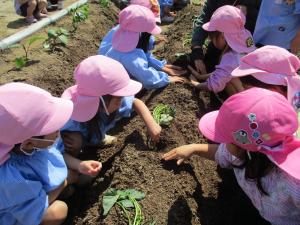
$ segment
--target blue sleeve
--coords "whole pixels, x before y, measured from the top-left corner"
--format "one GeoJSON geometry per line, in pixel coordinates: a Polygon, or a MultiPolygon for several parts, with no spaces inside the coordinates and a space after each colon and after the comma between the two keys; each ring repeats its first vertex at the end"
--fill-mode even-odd
{"type": "Polygon", "coordinates": [[[143,84],[144,88],[149,89],[155,89],[163,87],[169,84],[169,79],[167,74],[161,71],[158,71],[154,68],[149,66],[147,58],[145,53],[141,50],[136,50],[126,55],[126,58],[124,58],[123,66],[125,67],[130,74],[130,75],[143,84]]]}
{"type": "Polygon", "coordinates": [[[29,180],[25,180],[19,172],[18,170],[8,163],[6,163],[0,167],[0,178],[1,176],[0,185],[0,224],[11,225],[19,224],[26,225],[36,225],[40,224],[44,213],[48,206],[48,198],[46,193],[43,188],[42,184],[38,181],[29,180]]]}
{"type": "Polygon", "coordinates": [[[157,70],[162,70],[163,67],[167,64],[166,60],[160,60],[156,58],[155,57],[152,53],[148,53],[146,54],[147,56],[148,62],[150,67],[152,67],[156,69],[157,70]]]}
{"type": "Polygon", "coordinates": [[[123,97],[122,99],[121,106],[118,111],[118,115],[117,117],[121,118],[126,117],[130,117],[131,115],[133,102],[134,100],[134,96],[130,96],[126,97],[123,97]]]}
{"type": "Polygon", "coordinates": [[[105,35],[100,44],[98,51],[98,55],[104,55],[109,51],[112,46],[112,39],[113,35],[115,32],[119,27],[119,25],[117,25],[117,26],[113,28],[105,35]]]}
{"type": "Polygon", "coordinates": [[[155,46],[155,39],[154,35],[151,35],[149,41],[148,51],[150,51],[154,50],[155,46]]]}
{"type": "Polygon", "coordinates": [[[294,14],[300,14],[300,0],[296,0],[295,3],[295,7],[294,14]]]}
{"type": "Polygon", "coordinates": [[[159,0],[159,3],[161,7],[168,6],[173,6],[173,0],[159,0]]]}

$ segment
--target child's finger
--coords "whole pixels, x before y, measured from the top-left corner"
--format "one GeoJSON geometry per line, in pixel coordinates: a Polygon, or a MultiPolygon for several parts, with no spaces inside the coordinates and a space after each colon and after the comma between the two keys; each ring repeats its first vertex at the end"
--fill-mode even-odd
{"type": "Polygon", "coordinates": [[[198,76],[200,76],[200,72],[199,74],[196,70],[193,69],[193,66],[192,68],[189,64],[187,67],[192,74],[197,77],[198,76]]]}
{"type": "Polygon", "coordinates": [[[177,156],[177,152],[176,151],[173,151],[169,152],[163,155],[163,159],[167,161],[170,160],[175,159],[177,156]]]}
{"type": "Polygon", "coordinates": [[[177,165],[181,165],[184,160],[182,157],[181,159],[177,160],[177,165]]]}

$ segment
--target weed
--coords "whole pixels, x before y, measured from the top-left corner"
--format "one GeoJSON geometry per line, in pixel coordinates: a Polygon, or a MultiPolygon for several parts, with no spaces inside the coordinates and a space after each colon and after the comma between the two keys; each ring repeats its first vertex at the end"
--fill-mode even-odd
{"type": "Polygon", "coordinates": [[[106,7],[109,7],[110,3],[111,3],[110,0],[99,0],[98,2],[100,6],[108,8],[106,7]]]}
{"type": "Polygon", "coordinates": [[[187,33],[183,41],[183,47],[187,46],[188,44],[190,47],[192,40],[192,35],[190,32],[188,35],[187,33]]]}
{"type": "Polygon", "coordinates": [[[167,105],[163,104],[160,104],[156,106],[153,111],[153,117],[156,122],[161,125],[169,126],[174,118],[175,116],[176,110],[171,107],[167,105]]]}
{"type": "Polygon", "coordinates": [[[88,18],[89,14],[89,6],[88,4],[84,4],[83,6],[72,9],[68,12],[72,14],[72,28],[71,32],[73,33],[74,32],[78,29],[79,23],[84,21],[88,18]]]}
{"type": "Polygon", "coordinates": [[[43,46],[44,46],[45,49],[50,51],[54,51],[55,47],[60,46],[66,47],[66,46],[68,42],[68,36],[69,34],[67,30],[63,28],[58,28],[56,29],[49,29],[47,33],[48,37],[45,41],[43,46]]]}
{"type": "Polygon", "coordinates": [[[106,216],[114,205],[118,205],[123,211],[128,221],[128,225],[142,225],[144,219],[141,208],[138,202],[139,201],[145,198],[145,194],[134,189],[116,190],[118,189],[110,188],[104,193],[103,202],[103,215],[106,216]],[[129,210],[133,209],[134,209],[135,213],[133,219],[129,210]]]}
{"type": "Polygon", "coordinates": [[[45,37],[39,36],[33,36],[27,40],[24,44],[20,43],[10,46],[10,48],[17,48],[22,47],[24,51],[25,55],[24,55],[20,57],[15,58],[15,60],[14,60],[16,68],[20,69],[24,67],[30,61],[29,56],[31,48],[30,50],[30,48],[32,44],[40,40],[45,40],[45,37]]]}

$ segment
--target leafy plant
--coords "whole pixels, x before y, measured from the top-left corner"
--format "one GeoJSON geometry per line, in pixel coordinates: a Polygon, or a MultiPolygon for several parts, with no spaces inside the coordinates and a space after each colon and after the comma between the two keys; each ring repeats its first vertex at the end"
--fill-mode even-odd
{"type": "Polygon", "coordinates": [[[158,124],[168,126],[170,125],[175,116],[176,110],[171,107],[167,105],[163,104],[160,104],[156,106],[153,111],[153,115],[154,119],[158,124]]]}
{"type": "Polygon", "coordinates": [[[63,28],[59,28],[55,29],[52,29],[48,30],[47,35],[48,33],[48,37],[45,41],[43,47],[47,50],[53,51],[55,47],[60,46],[66,47],[64,46],[66,46],[68,42],[68,38],[69,34],[67,30],[63,28]]]}
{"type": "Polygon", "coordinates": [[[30,48],[32,44],[40,40],[45,40],[45,37],[39,36],[32,36],[24,43],[20,43],[10,46],[10,48],[17,48],[22,47],[24,51],[24,55],[20,57],[15,58],[15,60],[14,60],[16,68],[20,69],[24,67],[30,61],[29,57],[30,51],[31,53],[30,48]]]}
{"type": "Polygon", "coordinates": [[[79,25],[79,23],[84,21],[88,18],[89,14],[89,6],[88,4],[84,4],[83,6],[75,8],[70,10],[70,13],[72,13],[72,31],[70,32],[75,32],[77,29],[79,25]]]}
{"type": "Polygon", "coordinates": [[[98,2],[100,6],[105,7],[107,8],[110,4],[110,0],[99,0],[98,2]]]}
{"type": "Polygon", "coordinates": [[[104,193],[103,200],[103,215],[106,216],[114,205],[118,205],[123,211],[128,221],[128,225],[141,225],[143,222],[144,218],[142,212],[141,207],[138,202],[139,201],[145,198],[145,194],[134,189],[116,190],[118,189],[110,188],[104,193]],[[128,211],[132,209],[134,209],[135,213],[134,214],[134,218],[132,218],[130,211],[128,211]]]}

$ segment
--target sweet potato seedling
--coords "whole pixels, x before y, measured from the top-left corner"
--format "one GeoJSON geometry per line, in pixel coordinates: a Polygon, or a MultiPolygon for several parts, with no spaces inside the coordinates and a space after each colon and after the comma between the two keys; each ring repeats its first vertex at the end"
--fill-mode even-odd
{"type": "Polygon", "coordinates": [[[110,0],[99,0],[98,2],[100,6],[100,7],[104,7],[107,8],[110,4],[111,3],[110,0]]]}
{"type": "Polygon", "coordinates": [[[114,205],[118,205],[121,208],[125,215],[128,221],[128,225],[142,225],[144,220],[144,219],[140,204],[137,202],[145,198],[145,194],[134,189],[116,190],[118,189],[110,188],[104,193],[103,200],[103,215],[106,216],[114,205]],[[134,217],[132,216],[130,210],[134,208],[134,217]]]}
{"type": "Polygon", "coordinates": [[[170,125],[175,116],[176,110],[168,105],[162,104],[160,104],[156,106],[153,111],[153,117],[156,122],[161,125],[167,126],[171,126],[170,125]]]}
{"type": "Polygon", "coordinates": [[[84,21],[88,18],[89,12],[89,6],[88,4],[84,4],[83,6],[72,9],[68,12],[72,14],[72,28],[71,33],[75,32],[78,28],[79,24],[80,23],[84,21]]]}
{"type": "Polygon", "coordinates": [[[44,46],[45,49],[50,51],[54,51],[55,47],[61,46],[66,47],[68,40],[69,33],[66,29],[62,28],[58,28],[56,29],[49,29],[47,33],[48,37],[45,41],[43,46],[44,46]]]}
{"type": "Polygon", "coordinates": [[[36,42],[41,40],[45,40],[45,37],[39,36],[32,36],[32,37],[28,39],[25,43],[21,43],[15,44],[9,47],[12,48],[17,48],[22,47],[23,50],[25,55],[15,58],[15,60],[14,60],[16,68],[20,69],[24,67],[30,60],[29,55],[31,51],[30,46],[31,48],[32,44],[36,42]]]}

